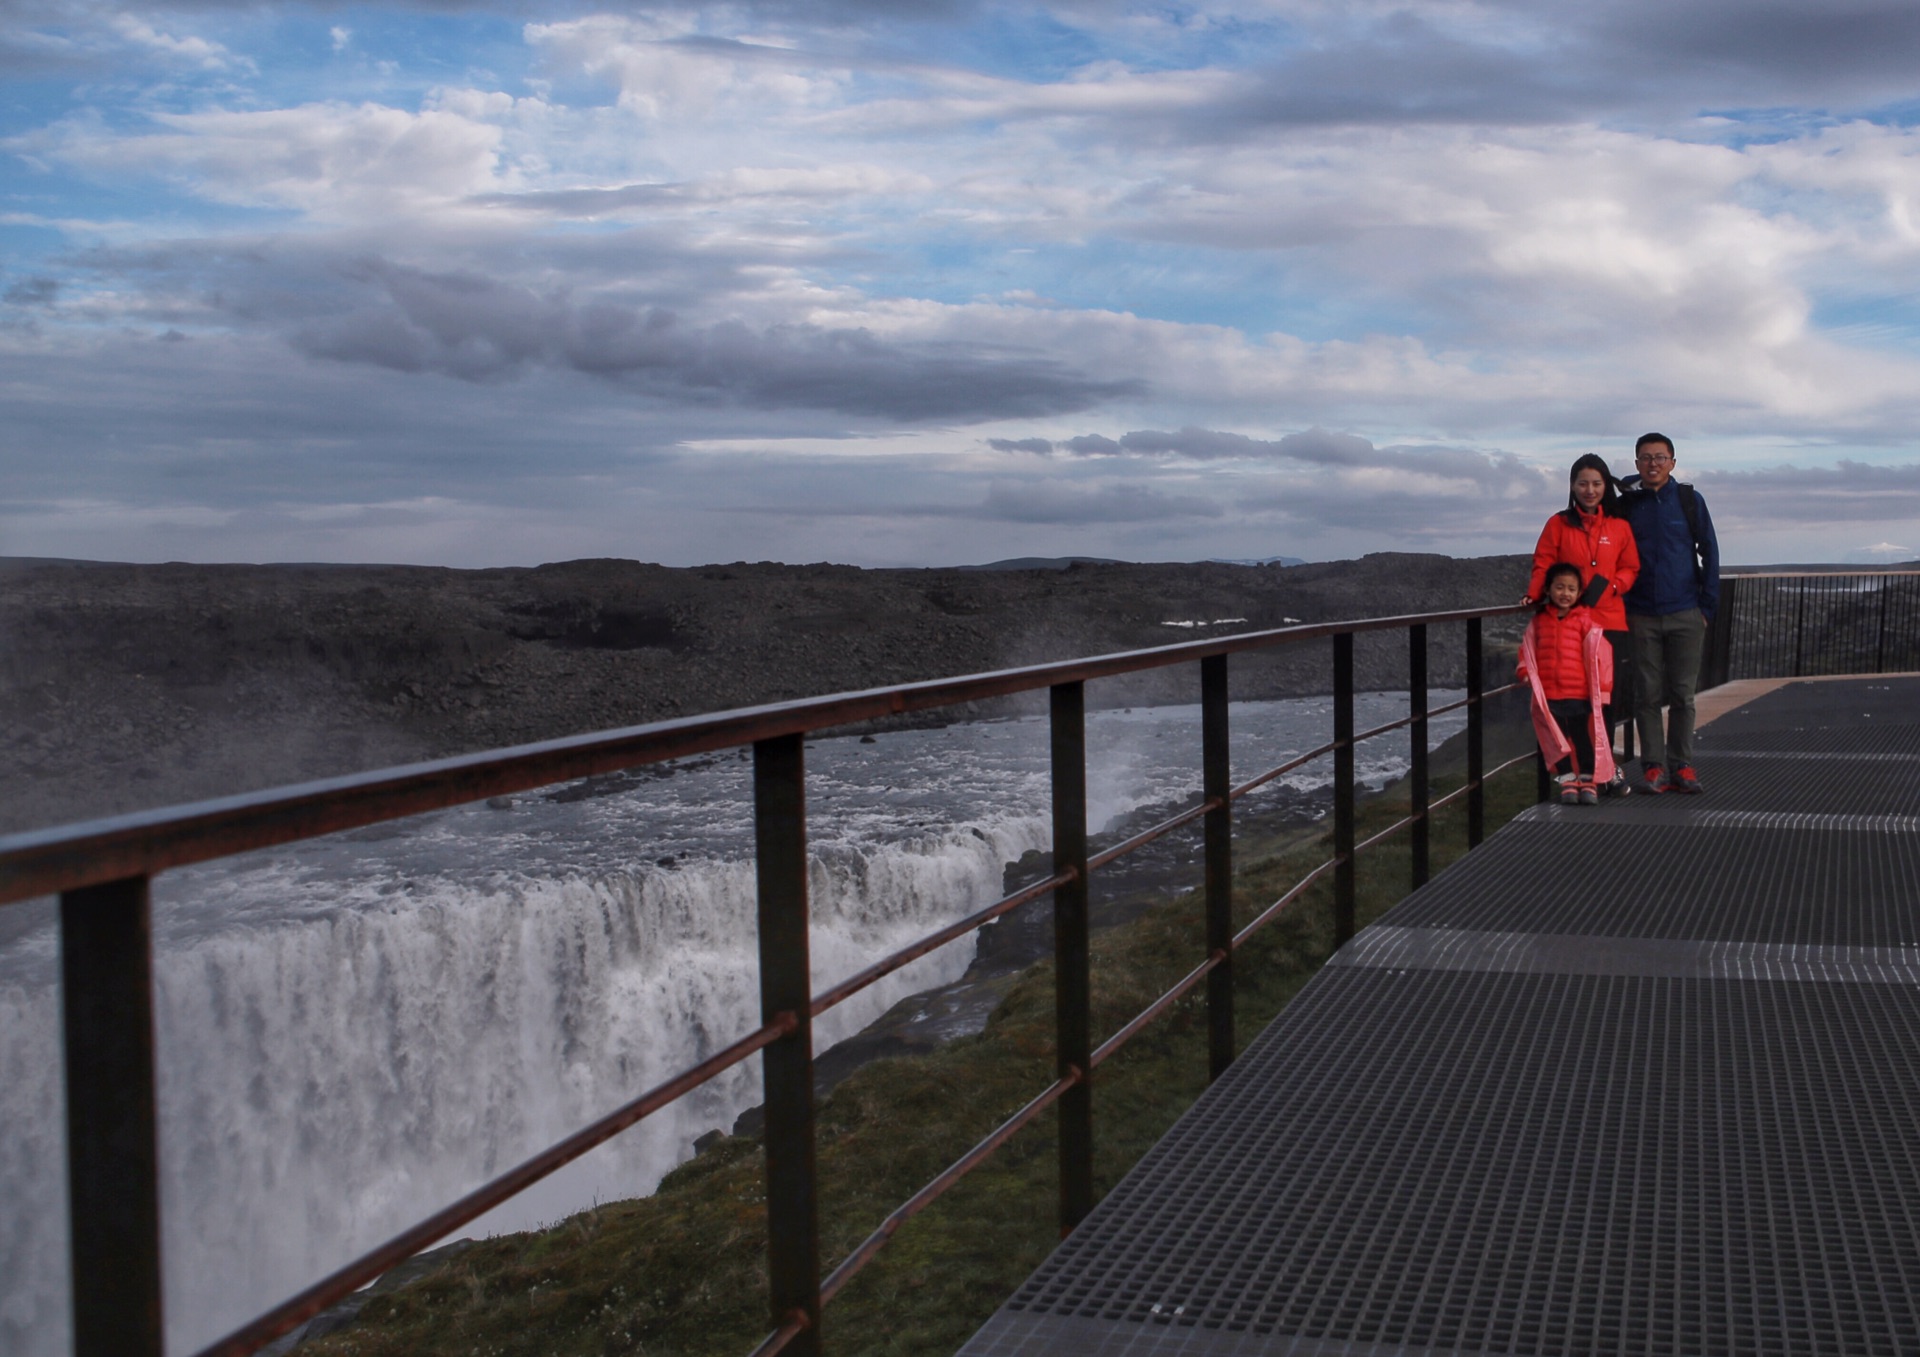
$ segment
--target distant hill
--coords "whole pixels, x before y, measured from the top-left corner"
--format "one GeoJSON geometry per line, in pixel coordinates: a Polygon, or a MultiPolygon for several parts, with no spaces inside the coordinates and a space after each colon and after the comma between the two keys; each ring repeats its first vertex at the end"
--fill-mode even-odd
{"type": "Polygon", "coordinates": [[[1052,558],[1034,557],[1013,558],[979,565],[965,565],[954,568],[969,571],[1064,570],[1075,565],[1118,565],[1127,563],[1115,559],[1073,556],[1052,558]]]}
{"type": "MultiPolygon", "coordinates": [[[[1062,557],[1028,557],[1014,558],[983,564],[954,567],[964,570],[1063,570],[1075,565],[1109,565],[1136,564],[1115,559],[1078,556],[1062,557]]],[[[1201,564],[1219,564],[1245,566],[1295,566],[1307,564],[1306,559],[1287,556],[1273,556],[1264,558],[1209,558],[1201,564]]]]}

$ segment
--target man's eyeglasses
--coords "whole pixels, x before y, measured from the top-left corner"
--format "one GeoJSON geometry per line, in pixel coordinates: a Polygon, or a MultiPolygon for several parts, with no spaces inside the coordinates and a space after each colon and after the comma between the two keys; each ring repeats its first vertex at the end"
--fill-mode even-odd
{"type": "Polygon", "coordinates": [[[1658,464],[1670,462],[1674,460],[1673,454],[1656,454],[1638,453],[1635,457],[1636,463],[1649,464],[1658,464]]]}

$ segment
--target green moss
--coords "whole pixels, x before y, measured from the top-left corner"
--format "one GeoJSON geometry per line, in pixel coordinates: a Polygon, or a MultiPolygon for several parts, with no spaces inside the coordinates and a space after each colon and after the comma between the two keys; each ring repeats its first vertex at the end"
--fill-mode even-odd
{"type": "MultiPolygon", "coordinates": [[[[570,1357],[574,1354],[746,1354],[767,1332],[764,1195],[758,1142],[731,1137],[669,1174],[649,1198],[598,1206],[547,1230],[486,1240],[413,1285],[372,1298],[354,1327],[301,1349],[316,1354],[570,1357]]],[[[981,1034],[927,1055],[873,1062],[837,1087],[817,1111],[822,1257],[829,1270],[902,1202],[1046,1085],[1052,1076],[1052,968],[1042,963],[1019,976],[981,1034]]],[[[826,1309],[823,1340],[834,1356],[951,1353],[1012,1293],[1056,1244],[1057,1177],[1052,1117],[1043,1116],[906,1226],[826,1309]]],[[[1204,997],[1196,991],[1099,1069],[1095,1084],[1096,1190],[1109,1190],[1204,1089],[1207,1054],[1204,997]]],[[[1194,890],[1094,938],[1094,1029],[1102,1037],[1130,1019],[1202,958],[1202,907],[1194,890]]],[[[1238,1036],[1243,1046],[1270,1022],[1332,951],[1331,873],[1235,955],[1238,1036]]],[[[1266,839],[1236,841],[1235,913],[1247,920],[1330,854],[1328,833],[1295,831],[1266,839]]],[[[1358,912],[1363,925],[1407,893],[1408,853],[1404,833],[1361,855],[1358,912]]],[[[1533,773],[1525,765],[1494,781],[1487,796],[1489,831],[1533,801],[1533,773]]],[[[1458,804],[1438,813],[1431,838],[1436,871],[1464,851],[1464,810],[1458,804]]],[[[1405,789],[1392,789],[1360,808],[1361,838],[1406,814],[1405,789]]]]}

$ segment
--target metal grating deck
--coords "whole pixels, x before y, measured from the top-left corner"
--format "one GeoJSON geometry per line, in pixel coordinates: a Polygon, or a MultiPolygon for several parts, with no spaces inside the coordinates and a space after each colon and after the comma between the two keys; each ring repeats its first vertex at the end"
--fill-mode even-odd
{"type": "Polygon", "coordinates": [[[1920,756],[1920,680],[1876,680],[1783,688],[1703,731],[1698,757],[1708,796],[1645,798],[1583,810],[1541,809],[1509,827],[1354,939],[962,1351],[969,1357],[1048,1353],[1213,1354],[1920,1353],[1920,756]]]}

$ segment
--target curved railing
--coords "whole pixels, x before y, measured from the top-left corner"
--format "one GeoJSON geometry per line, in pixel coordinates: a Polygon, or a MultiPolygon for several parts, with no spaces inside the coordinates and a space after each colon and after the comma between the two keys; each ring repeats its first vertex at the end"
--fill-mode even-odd
{"type": "Polygon", "coordinates": [[[411,1256],[730,1067],[762,1052],[772,1332],[755,1353],[818,1352],[819,1311],[907,1220],[1048,1107],[1059,1104],[1061,1229],[1071,1229],[1093,1207],[1091,1072],[1178,999],[1207,980],[1210,1068],[1216,1077],[1234,1056],[1232,953],[1315,882],[1332,872],[1336,941],[1354,932],[1356,853],[1390,834],[1411,829],[1414,887],[1427,879],[1430,812],[1457,797],[1466,798],[1469,847],[1483,837],[1483,700],[1508,689],[1483,690],[1482,620],[1521,611],[1511,606],[1306,625],[717,713],[426,763],[0,838],[0,905],[59,894],[75,1352],[82,1357],[158,1357],[162,1353],[160,1240],[152,1011],[150,878],[166,869],[574,779],[724,748],[752,745],[762,1023],[755,1031],[454,1202],[203,1350],[200,1357],[250,1354],[411,1256]],[[810,992],[803,736],[816,730],[1042,689],[1050,690],[1054,872],[815,995],[810,992]],[[823,1279],[820,1272],[814,1169],[812,1019],[902,966],[1048,892],[1055,906],[1056,1081],[895,1211],[823,1279]],[[1091,871],[1194,820],[1204,820],[1206,960],[1096,1048],[1089,1025],[1088,881],[1091,871]],[[1089,854],[1086,818],[1085,682],[1197,660],[1201,666],[1203,801],[1097,854],[1089,854]],[[1235,787],[1228,776],[1228,663],[1233,654],[1331,638],[1334,739],[1235,787]],[[1334,854],[1236,933],[1231,914],[1231,807],[1236,800],[1302,764],[1330,755],[1334,762],[1334,854]],[[1355,745],[1411,726],[1411,813],[1363,842],[1355,843],[1355,745]],[[1408,633],[1410,711],[1406,718],[1354,733],[1354,635],[1397,630],[1408,633]],[[1467,781],[1454,793],[1429,803],[1428,720],[1457,708],[1467,711],[1467,781]],[[1464,623],[1467,697],[1428,711],[1428,625],[1464,623]]]}
{"type": "Polygon", "coordinates": [[[1920,571],[1910,568],[1872,570],[1726,570],[1720,578],[1719,615],[1703,657],[1702,687],[1731,680],[1909,672],[1920,668],[1920,571]]]}

